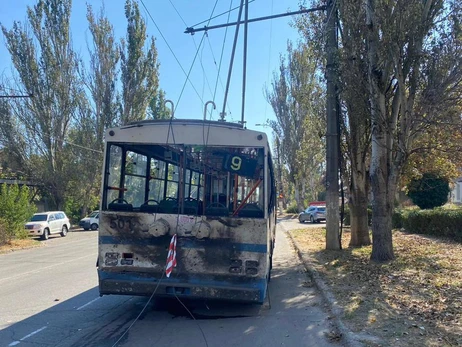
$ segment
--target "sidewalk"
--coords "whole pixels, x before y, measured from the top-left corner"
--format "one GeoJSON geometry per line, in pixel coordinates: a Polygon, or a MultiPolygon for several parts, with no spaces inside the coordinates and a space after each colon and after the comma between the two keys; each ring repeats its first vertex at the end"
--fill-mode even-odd
{"type": "Polygon", "coordinates": [[[285,221],[294,219],[294,217],[290,215],[282,215],[279,219],[278,227],[287,235],[305,268],[306,271],[318,289],[332,314],[331,318],[337,327],[339,332],[342,336],[342,341],[346,347],[360,347],[365,345],[360,341],[368,340],[371,342],[380,343],[370,336],[361,336],[352,332],[343,322],[340,317],[344,315],[343,309],[337,302],[329,287],[325,283],[320,276],[313,265],[313,261],[309,254],[301,251],[301,248],[292,234],[290,226],[285,225],[285,221]]]}

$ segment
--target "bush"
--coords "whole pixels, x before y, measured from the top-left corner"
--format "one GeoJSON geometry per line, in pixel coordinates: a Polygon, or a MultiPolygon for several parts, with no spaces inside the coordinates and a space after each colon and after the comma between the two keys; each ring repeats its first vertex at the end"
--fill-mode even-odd
{"type": "Polygon", "coordinates": [[[14,238],[20,238],[24,237],[24,225],[34,213],[36,209],[34,205],[29,202],[29,189],[25,186],[20,187],[16,184],[12,185],[1,184],[0,189],[0,218],[3,222],[2,223],[4,229],[3,232],[7,240],[7,242],[14,238]]]}
{"type": "Polygon", "coordinates": [[[413,233],[448,237],[457,241],[462,241],[462,209],[454,210],[434,209],[436,210],[416,210],[401,214],[402,224],[406,231],[413,233]]]}
{"type": "Polygon", "coordinates": [[[408,186],[408,195],[414,203],[422,209],[430,209],[444,205],[447,201],[450,190],[448,179],[442,178],[430,173],[424,173],[421,179],[415,179],[410,182],[408,186]]]}
{"type": "Polygon", "coordinates": [[[297,214],[299,213],[297,204],[295,203],[296,204],[292,204],[287,208],[286,213],[291,214],[297,214]]]}
{"type": "MultiPolygon", "coordinates": [[[[344,213],[344,225],[351,225],[351,219],[349,207],[345,206],[344,213]]],[[[372,224],[372,209],[370,208],[367,209],[368,217],[368,225],[371,226],[372,224]]],[[[341,213],[341,210],[340,211],[341,213]]]]}

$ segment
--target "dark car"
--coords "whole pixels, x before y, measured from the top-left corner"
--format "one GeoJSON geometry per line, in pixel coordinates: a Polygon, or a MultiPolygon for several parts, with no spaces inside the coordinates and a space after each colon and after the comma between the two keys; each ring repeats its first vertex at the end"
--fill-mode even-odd
{"type": "Polygon", "coordinates": [[[299,214],[299,222],[302,223],[309,221],[312,223],[318,222],[327,220],[326,219],[326,207],[324,206],[309,206],[307,209],[299,214]]]}

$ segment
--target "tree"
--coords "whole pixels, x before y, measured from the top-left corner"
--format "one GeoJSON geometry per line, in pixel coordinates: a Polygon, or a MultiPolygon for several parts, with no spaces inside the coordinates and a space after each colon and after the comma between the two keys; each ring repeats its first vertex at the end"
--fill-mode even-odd
{"type": "Polygon", "coordinates": [[[17,99],[9,103],[11,111],[6,130],[2,129],[3,134],[10,129],[20,137],[12,140],[12,146],[21,163],[43,183],[52,199],[55,208],[59,209],[63,206],[65,193],[69,181],[63,149],[69,129],[77,108],[76,99],[80,86],[77,73],[78,62],[72,48],[69,27],[71,0],[39,0],[36,5],[27,9],[28,24],[14,22],[12,28],[8,29],[2,25],[2,29],[12,61],[17,73],[18,86],[13,86],[34,96],[26,100],[17,99]],[[33,155],[38,160],[31,160],[33,155]]]}
{"type": "Polygon", "coordinates": [[[341,21],[341,29],[339,55],[339,73],[340,77],[338,83],[340,100],[342,108],[342,133],[344,137],[344,149],[350,165],[345,165],[344,170],[349,172],[348,178],[349,184],[349,204],[351,223],[351,233],[350,246],[355,247],[365,246],[370,244],[367,207],[368,206],[370,150],[371,146],[370,117],[367,77],[367,63],[364,59],[366,47],[362,43],[366,37],[361,24],[366,15],[361,1],[340,1],[339,6],[339,17],[341,21]]]}
{"type": "Polygon", "coordinates": [[[412,180],[408,186],[408,195],[416,205],[423,209],[430,209],[444,205],[448,200],[448,195],[450,191],[449,187],[449,183],[447,179],[439,177],[432,173],[425,173],[421,178],[412,180]]]}
{"type": "Polygon", "coordinates": [[[149,116],[153,119],[168,119],[171,117],[171,113],[169,109],[166,107],[165,103],[166,99],[165,97],[165,93],[161,88],[158,93],[153,97],[149,104],[149,116]]]}
{"type": "Polygon", "coordinates": [[[266,96],[268,101],[272,106],[276,116],[276,121],[270,122],[271,127],[280,141],[281,161],[287,166],[289,173],[289,180],[294,184],[296,201],[299,210],[303,210],[305,203],[305,198],[316,199],[316,190],[321,190],[320,186],[324,153],[324,121],[322,101],[324,97],[324,93],[318,81],[319,76],[316,72],[317,66],[316,56],[310,47],[304,45],[294,48],[289,42],[287,61],[281,56],[279,74],[274,74],[271,91],[267,89],[266,96]],[[305,195],[308,186],[310,187],[308,196],[305,195]]]}
{"type": "Polygon", "coordinates": [[[0,225],[0,243],[5,243],[16,237],[20,237],[22,232],[24,231],[24,225],[27,221],[35,212],[35,206],[30,203],[29,198],[29,191],[26,185],[20,187],[16,184],[10,185],[2,184],[0,187],[0,225]]]}
{"type": "Polygon", "coordinates": [[[146,24],[140,14],[138,3],[131,0],[126,0],[125,7],[125,15],[128,22],[126,40],[121,41],[120,55],[121,59],[122,102],[122,108],[121,123],[125,124],[132,121],[142,120],[146,118],[146,112],[149,105],[156,96],[159,97],[159,72],[158,74],[159,65],[157,58],[157,50],[155,44],[155,38],[151,37],[149,47],[145,53],[145,45],[147,37],[146,30],[146,24]]]}
{"type": "Polygon", "coordinates": [[[368,65],[368,79],[371,110],[372,141],[371,174],[373,218],[372,216],[373,244],[371,259],[377,261],[386,261],[394,258],[391,228],[391,224],[394,199],[401,172],[417,139],[425,130],[429,122],[438,122],[441,118],[441,112],[451,108],[461,100],[462,70],[460,59],[461,53],[459,20],[461,13],[460,3],[455,1],[433,0],[397,0],[392,2],[375,0],[366,0],[366,58],[368,65]]]}

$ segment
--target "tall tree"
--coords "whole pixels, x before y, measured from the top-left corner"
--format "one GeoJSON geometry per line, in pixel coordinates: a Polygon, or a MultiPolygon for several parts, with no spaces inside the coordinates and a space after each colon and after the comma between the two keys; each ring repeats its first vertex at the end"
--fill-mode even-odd
{"type": "Polygon", "coordinates": [[[441,112],[452,107],[462,99],[462,72],[460,34],[461,4],[457,1],[431,0],[397,0],[392,2],[383,0],[366,0],[366,16],[368,77],[371,107],[372,143],[371,174],[373,215],[372,219],[373,245],[371,259],[377,261],[386,261],[394,258],[391,228],[391,219],[394,199],[401,172],[417,139],[425,130],[428,122],[441,120],[441,112]]]}
{"type": "Polygon", "coordinates": [[[40,175],[40,179],[46,187],[56,208],[62,208],[66,189],[69,179],[66,173],[66,164],[63,149],[67,134],[77,107],[75,95],[79,93],[79,81],[76,71],[78,64],[75,53],[72,48],[69,26],[71,7],[71,0],[39,0],[36,5],[27,9],[27,15],[28,23],[22,24],[15,21],[11,30],[2,25],[2,31],[5,37],[7,47],[18,76],[19,83],[18,87],[33,95],[31,99],[11,102],[13,118],[9,124],[15,127],[17,133],[21,135],[21,141],[28,144],[28,148],[17,148],[18,154],[22,159],[25,166],[33,164],[34,173],[40,175]],[[39,155],[36,161],[31,160],[31,152],[39,155]]]}
{"type": "Polygon", "coordinates": [[[121,41],[121,46],[120,50],[121,62],[122,100],[122,108],[121,123],[125,124],[132,121],[142,120],[146,118],[147,109],[150,103],[159,93],[159,64],[157,60],[157,51],[154,37],[150,38],[149,48],[145,49],[147,37],[146,30],[146,24],[140,13],[138,3],[132,0],[126,0],[125,7],[125,15],[128,21],[126,39],[121,41]]]}
{"type": "Polygon", "coordinates": [[[279,74],[274,74],[272,89],[266,91],[267,100],[272,106],[276,116],[276,121],[269,123],[280,140],[282,160],[289,170],[289,180],[294,184],[295,192],[295,197],[299,210],[303,210],[306,198],[315,199],[316,184],[319,191],[321,171],[323,161],[324,145],[323,138],[325,118],[320,105],[324,96],[324,91],[320,87],[315,55],[311,48],[305,45],[294,48],[289,42],[288,47],[287,64],[284,57],[281,58],[279,74]],[[309,196],[306,196],[307,186],[311,187],[309,196]]]}
{"type": "Polygon", "coordinates": [[[338,83],[340,100],[342,107],[342,131],[345,140],[346,156],[349,161],[348,169],[349,173],[349,205],[351,221],[351,233],[350,246],[355,247],[370,245],[370,242],[367,207],[368,207],[370,150],[371,144],[369,94],[367,81],[368,71],[367,62],[363,58],[367,50],[363,43],[365,39],[365,34],[361,27],[365,17],[365,12],[362,1],[358,0],[340,1],[339,6],[339,16],[341,23],[339,54],[339,73],[340,77],[338,83]]]}
{"type": "Polygon", "coordinates": [[[76,127],[69,132],[69,137],[73,143],[81,147],[68,146],[69,157],[73,166],[71,188],[68,195],[69,201],[68,206],[73,201],[79,201],[81,209],[80,214],[84,215],[93,204],[96,196],[98,195],[102,160],[104,133],[107,128],[116,125],[119,121],[116,86],[118,78],[118,64],[120,57],[119,49],[112,25],[104,14],[104,6],[100,9],[99,13],[94,13],[91,6],[87,4],[87,17],[91,39],[88,45],[89,55],[89,65],[87,69],[82,69],[82,77],[86,90],[86,97],[78,98],[78,116],[76,120],[76,127]]]}

